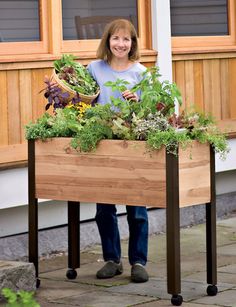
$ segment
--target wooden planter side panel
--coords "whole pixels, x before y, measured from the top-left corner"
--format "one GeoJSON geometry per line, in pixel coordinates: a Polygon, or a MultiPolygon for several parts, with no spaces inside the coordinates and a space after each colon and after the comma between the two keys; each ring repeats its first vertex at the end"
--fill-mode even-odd
{"type": "Polygon", "coordinates": [[[36,162],[36,197],[40,198],[77,201],[86,202],[94,202],[131,205],[143,205],[161,207],[166,207],[165,149],[149,153],[145,146],[145,142],[129,142],[117,140],[107,140],[101,141],[96,151],[90,154],[79,153],[69,148],[70,139],[64,138],[55,138],[45,142],[37,141],[35,154],[36,162]]]}
{"type": "MultiPolygon", "coordinates": [[[[36,197],[50,199],[119,204],[152,206],[162,208],[166,207],[166,171],[165,150],[150,152],[146,147],[145,142],[135,141],[105,140],[101,141],[96,151],[92,153],[79,153],[69,147],[70,142],[70,138],[54,138],[45,142],[39,141],[36,142],[35,158],[36,164],[36,197]]],[[[180,205],[182,207],[210,202],[210,151],[209,146],[194,142],[193,146],[186,150],[179,150],[179,171],[180,205]]]]}
{"type": "Polygon", "coordinates": [[[185,150],[179,150],[179,175],[180,207],[200,204],[207,203],[211,201],[210,178],[210,148],[208,144],[201,144],[197,142],[194,142],[193,146],[185,150]]]}

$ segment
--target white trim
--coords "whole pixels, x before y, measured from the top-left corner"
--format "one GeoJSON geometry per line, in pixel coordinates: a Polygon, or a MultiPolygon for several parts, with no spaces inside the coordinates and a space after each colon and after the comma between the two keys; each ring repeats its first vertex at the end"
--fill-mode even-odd
{"type": "Polygon", "coordinates": [[[158,51],[158,56],[157,65],[159,66],[161,75],[163,80],[168,80],[172,83],[172,61],[171,42],[171,38],[170,15],[170,0],[152,0],[152,32],[153,48],[158,51]]]}

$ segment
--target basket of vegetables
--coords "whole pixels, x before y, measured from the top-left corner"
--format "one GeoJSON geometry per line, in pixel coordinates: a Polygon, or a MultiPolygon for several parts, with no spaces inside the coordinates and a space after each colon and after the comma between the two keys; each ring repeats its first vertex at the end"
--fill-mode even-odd
{"type": "Polygon", "coordinates": [[[70,54],[63,54],[60,60],[55,60],[53,64],[54,68],[52,76],[52,80],[61,88],[63,92],[67,92],[69,95],[68,101],[70,101],[77,95],[79,95],[80,99],[84,102],[89,104],[94,101],[99,94],[99,86],[85,67],[80,63],[75,61],[75,57],[70,54]]]}

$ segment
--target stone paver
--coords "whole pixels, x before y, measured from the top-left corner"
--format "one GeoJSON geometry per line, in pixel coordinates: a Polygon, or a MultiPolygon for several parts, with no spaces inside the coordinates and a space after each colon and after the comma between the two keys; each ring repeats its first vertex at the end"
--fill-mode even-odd
{"type": "Polygon", "coordinates": [[[206,297],[195,300],[196,303],[205,304],[213,304],[225,307],[236,307],[236,290],[226,290],[228,291],[224,291],[217,294],[217,296],[213,297],[206,297]]]}
{"type": "MultiPolygon", "coordinates": [[[[96,279],[95,274],[98,269],[103,265],[101,253],[101,248],[98,244],[81,253],[81,266],[77,271],[78,275],[75,280],[68,280],[66,277],[67,265],[67,254],[62,254],[41,259],[40,264],[40,272],[41,286],[36,292],[36,299],[42,307],[69,307],[73,306],[88,307],[165,307],[172,306],[171,301],[171,295],[167,293],[166,266],[166,238],[165,234],[159,234],[149,236],[149,259],[147,267],[150,277],[149,282],[142,284],[135,284],[130,281],[130,266],[128,262],[128,240],[122,240],[122,259],[124,266],[124,273],[112,279],[102,280],[96,279]]],[[[182,307],[236,307],[236,215],[232,215],[229,219],[217,221],[217,246],[218,283],[217,285],[219,292],[217,296],[209,297],[206,293],[207,284],[206,281],[206,265],[205,226],[204,224],[181,229],[181,293],[184,301],[182,307]]],[[[0,302],[0,307],[5,306],[0,302]]]]}

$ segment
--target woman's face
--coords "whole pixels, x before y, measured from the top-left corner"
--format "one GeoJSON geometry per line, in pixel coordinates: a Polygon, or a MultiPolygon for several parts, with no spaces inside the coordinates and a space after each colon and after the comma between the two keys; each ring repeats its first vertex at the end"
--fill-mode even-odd
{"type": "Polygon", "coordinates": [[[129,32],[122,29],[121,29],[117,31],[112,35],[111,36],[109,42],[111,52],[113,56],[114,57],[118,59],[123,59],[127,58],[128,60],[128,55],[131,49],[132,41],[131,37],[129,32]]]}

